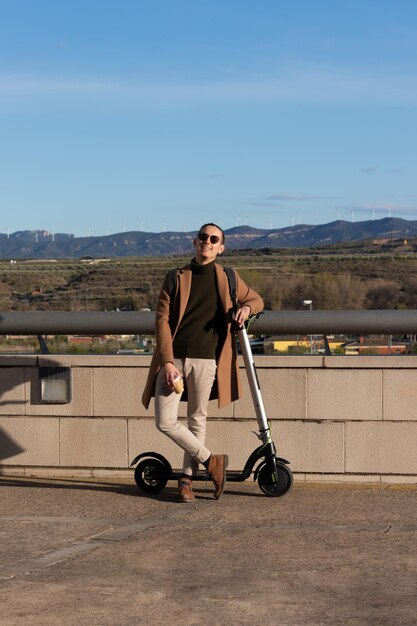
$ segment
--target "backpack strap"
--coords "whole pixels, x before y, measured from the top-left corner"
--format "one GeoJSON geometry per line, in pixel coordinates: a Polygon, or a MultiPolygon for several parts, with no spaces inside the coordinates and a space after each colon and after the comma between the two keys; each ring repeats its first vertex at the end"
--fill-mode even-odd
{"type": "Polygon", "coordinates": [[[236,275],[233,269],[229,267],[223,267],[228,279],[230,296],[233,304],[233,310],[236,311],[238,307],[237,306],[237,302],[236,279],[236,275]]]}
{"type": "Polygon", "coordinates": [[[177,276],[177,272],[178,272],[177,268],[173,268],[173,269],[168,270],[167,274],[168,280],[168,287],[169,293],[171,300],[172,301],[175,295],[177,276]]]}

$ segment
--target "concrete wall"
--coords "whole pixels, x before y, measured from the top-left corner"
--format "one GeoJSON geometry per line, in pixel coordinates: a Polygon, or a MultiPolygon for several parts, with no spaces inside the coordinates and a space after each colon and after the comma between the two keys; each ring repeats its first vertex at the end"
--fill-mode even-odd
{"type": "MultiPolygon", "coordinates": [[[[353,481],[397,483],[417,482],[417,457],[415,450],[417,435],[417,356],[357,357],[274,357],[258,356],[255,360],[265,405],[279,455],[289,459],[297,481],[353,481]]],[[[87,475],[132,474],[128,464],[139,452],[156,450],[168,457],[174,467],[181,467],[181,452],[154,427],[152,409],[146,411],[139,401],[151,358],[143,356],[33,356],[0,356],[0,473],[11,475],[87,475]],[[69,404],[44,405],[39,403],[38,366],[52,363],[71,366],[73,398],[69,404]]],[[[228,452],[230,461],[228,469],[239,469],[259,442],[250,431],[258,429],[244,369],[241,370],[246,393],[242,399],[219,413],[215,402],[211,402],[207,446],[215,452],[228,452]]]]}

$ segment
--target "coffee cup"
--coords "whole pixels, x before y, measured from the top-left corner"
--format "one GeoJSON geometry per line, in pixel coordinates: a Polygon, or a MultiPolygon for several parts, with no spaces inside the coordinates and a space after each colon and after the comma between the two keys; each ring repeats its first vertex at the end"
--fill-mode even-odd
{"type": "Polygon", "coordinates": [[[182,377],[176,376],[174,379],[174,385],[173,383],[175,393],[179,394],[183,392],[184,388],[183,380],[182,377]]]}

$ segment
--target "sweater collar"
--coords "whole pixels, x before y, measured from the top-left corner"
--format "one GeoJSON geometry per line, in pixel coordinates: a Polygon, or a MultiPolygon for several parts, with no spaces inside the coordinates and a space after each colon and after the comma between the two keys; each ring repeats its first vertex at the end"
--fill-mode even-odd
{"type": "Polygon", "coordinates": [[[209,274],[214,271],[214,267],[215,263],[214,259],[212,262],[203,265],[196,262],[195,258],[193,258],[191,262],[191,270],[193,274],[209,274]]]}

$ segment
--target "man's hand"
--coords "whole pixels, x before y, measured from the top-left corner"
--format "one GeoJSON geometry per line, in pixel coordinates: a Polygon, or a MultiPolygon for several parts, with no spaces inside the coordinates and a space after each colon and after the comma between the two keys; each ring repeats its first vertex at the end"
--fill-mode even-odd
{"type": "Polygon", "coordinates": [[[163,367],[165,371],[165,381],[168,386],[172,389],[174,389],[174,379],[180,377],[178,378],[182,378],[182,374],[176,367],[172,362],[168,362],[163,365],[163,367]]]}
{"type": "Polygon", "coordinates": [[[250,306],[246,305],[245,306],[238,308],[233,314],[233,319],[240,328],[242,328],[244,324],[244,323],[248,318],[250,315],[251,311],[250,306]]]}

